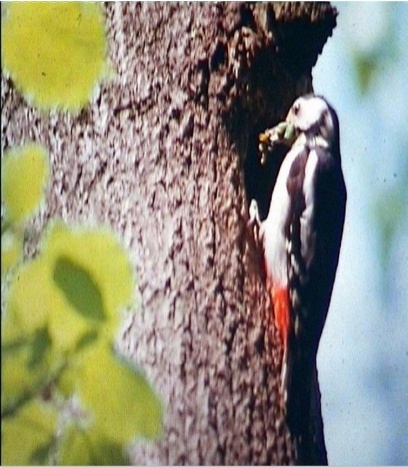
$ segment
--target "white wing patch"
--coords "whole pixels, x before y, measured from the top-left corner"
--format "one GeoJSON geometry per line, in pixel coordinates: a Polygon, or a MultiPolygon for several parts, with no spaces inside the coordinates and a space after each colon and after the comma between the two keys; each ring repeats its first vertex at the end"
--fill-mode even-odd
{"type": "Polygon", "coordinates": [[[305,203],[305,209],[300,218],[300,230],[301,254],[307,269],[309,268],[314,256],[315,248],[315,238],[316,236],[313,228],[315,208],[314,203],[315,195],[314,191],[315,183],[316,169],[318,161],[318,157],[316,152],[313,148],[309,154],[305,169],[305,175],[303,187],[303,192],[305,203]]]}

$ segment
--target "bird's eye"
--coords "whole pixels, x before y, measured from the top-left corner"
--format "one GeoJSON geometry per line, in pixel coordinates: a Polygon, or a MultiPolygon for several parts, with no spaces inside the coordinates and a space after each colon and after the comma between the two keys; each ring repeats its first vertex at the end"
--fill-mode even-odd
{"type": "Polygon", "coordinates": [[[293,112],[295,116],[299,114],[300,108],[300,103],[298,102],[294,104],[293,108],[293,112]]]}

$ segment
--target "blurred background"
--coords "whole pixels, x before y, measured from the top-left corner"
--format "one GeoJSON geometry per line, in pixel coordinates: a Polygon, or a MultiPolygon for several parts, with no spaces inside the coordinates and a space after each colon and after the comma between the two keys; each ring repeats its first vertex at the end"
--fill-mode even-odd
{"type": "Polygon", "coordinates": [[[408,145],[408,3],[381,2],[347,3],[333,2],[339,12],[337,26],[324,48],[313,71],[315,93],[324,95],[339,113],[343,167],[348,193],[348,203],[342,249],[331,306],[318,354],[318,365],[329,464],[408,464],[408,145]]]}

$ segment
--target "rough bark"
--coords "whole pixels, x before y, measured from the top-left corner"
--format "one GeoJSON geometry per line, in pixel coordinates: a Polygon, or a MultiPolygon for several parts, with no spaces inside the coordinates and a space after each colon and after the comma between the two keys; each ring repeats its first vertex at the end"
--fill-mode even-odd
{"type": "MultiPolygon", "coordinates": [[[[130,253],[137,275],[143,309],[128,319],[118,346],[142,367],[164,402],[165,416],[163,437],[155,443],[135,442],[130,450],[133,463],[187,464],[282,464],[306,461],[285,426],[279,395],[281,346],[269,312],[270,306],[263,281],[261,262],[250,230],[246,227],[248,200],[256,197],[264,214],[268,205],[278,160],[262,171],[257,161],[257,133],[281,119],[296,96],[312,90],[311,69],[335,24],[336,11],[326,4],[204,4],[108,3],[106,7],[110,57],[117,74],[110,82],[103,85],[94,101],[76,117],[54,112],[45,115],[27,105],[2,74],[2,149],[30,140],[44,143],[50,151],[52,172],[46,210],[32,222],[39,235],[49,217],[60,217],[69,223],[84,222],[107,223],[120,234],[130,253]]],[[[319,401],[317,397],[317,429],[312,442],[315,462],[326,462],[319,401]]],[[[35,252],[35,238],[26,245],[27,256],[35,252]]]]}

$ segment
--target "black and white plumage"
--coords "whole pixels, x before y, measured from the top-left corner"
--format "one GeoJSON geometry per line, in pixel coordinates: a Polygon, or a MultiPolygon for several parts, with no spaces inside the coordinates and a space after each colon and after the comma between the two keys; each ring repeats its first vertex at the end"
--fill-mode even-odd
{"type": "MultiPolygon", "coordinates": [[[[274,319],[283,341],[284,353],[282,368],[282,392],[285,403],[288,426],[296,436],[308,429],[309,420],[312,377],[315,370],[317,350],[329,307],[339,256],[346,207],[346,190],[341,165],[339,138],[339,123],[336,113],[324,98],[312,95],[299,97],[291,107],[284,124],[294,129],[293,144],[282,162],[273,192],[268,216],[260,225],[260,238],[263,246],[266,274],[274,310],[274,319]]],[[[271,148],[282,136],[269,129],[263,136],[263,143],[269,138],[271,148]]],[[[251,204],[252,217],[257,217],[256,205],[251,204]]]]}

